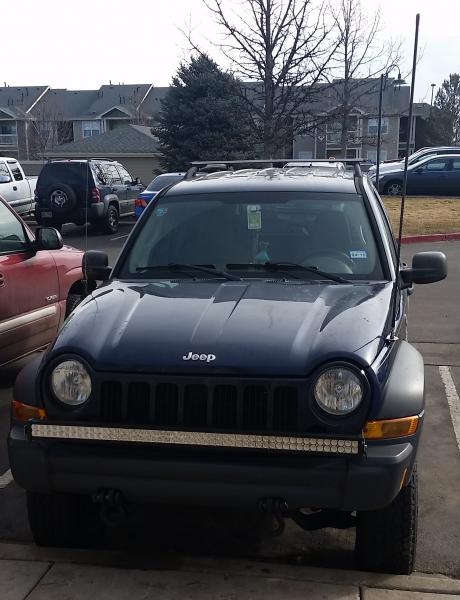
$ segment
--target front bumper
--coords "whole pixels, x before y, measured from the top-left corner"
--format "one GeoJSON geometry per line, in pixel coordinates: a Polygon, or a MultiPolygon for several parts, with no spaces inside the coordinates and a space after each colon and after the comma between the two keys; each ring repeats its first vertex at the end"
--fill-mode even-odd
{"type": "Polygon", "coordinates": [[[305,508],[326,508],[340,510],[375,510],[388,505],[398,494],[403,481],[407,482],[413,469],[418,435],[404,441],[367,444],[366,453],[352,454],[319,454],[315,452],[285,452],[239,448],[196,446],[175,444],[163,445],[140,443],[50,438],[31,435],[31,427],[13,423],[8,442],[11,468],[16,482],[27,490],[44,493],[61,492],[91,494],[101,489],[117,489],[130,501],[234,507],[256,507],[261,499],[274,498],[284,499],[290,509],[305,508]]]}

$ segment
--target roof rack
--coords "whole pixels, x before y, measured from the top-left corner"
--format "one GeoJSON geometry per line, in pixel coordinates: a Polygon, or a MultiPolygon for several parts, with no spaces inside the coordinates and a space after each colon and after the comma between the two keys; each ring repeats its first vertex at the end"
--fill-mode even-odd
{"type": "Polygon", "coordinates": [[[299,159],[283,158],[261,159],[248,159],[224,161],[194,161],[190,163],[192,167],[188,170],[184,180],[191,180],[195,174],[203,171],[198,167],[205,167],[206,170],[213,167],[219,167],[221,171],[223,166],[238,165],[270,165],[268,166],[283,165],[289,163],[303,163],[307,162],[312,164],[328,162],[332,164],[340,162],[354,167],[354,177],[363,177],[360,165],[361,159],[339,158],[330,159],[299,159]]]}
{"type": "Polygon", "coordinates": [[[103,161],[118,162],[112,158],[94,157],[85,158],[83,157],[76,157],[66,156],[64,157],[56,157],[48,158],[47,161],[48,163],[52,162],[67,161],[73,161],[71,160],[80,161],[103,161]]]}

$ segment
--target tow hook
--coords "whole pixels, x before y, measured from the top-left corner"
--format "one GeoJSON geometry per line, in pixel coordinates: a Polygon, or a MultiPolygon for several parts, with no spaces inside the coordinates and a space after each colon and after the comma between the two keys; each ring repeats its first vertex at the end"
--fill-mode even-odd
{"type": "Polygon", "coordinates": [[[275,537],[280,536],[283,532],[285,528],[285,516],[288,516],[288,506],[286,500],[279,498],[261,498],[258,505],[260,511],[273,519],[273,527],[268,527],[268,532],[270,536],[275,537]]]}
{"type": "Polygon", "coordinates": [[[307,531],[313,531],[325,528],[346,529],[356,526],[356,517],[351,513],[342,511],[324,510],[320,510],[307,514],[299,510],[291,511],[288,516],[301,528],[307,531]]]}
{"type": "Polygon", "coordinates": [[[92,496],[92,501],[100,505],[100,515],[102,520],[106,525],[111,526],[117,525],[120,521],[125,520],[127,516],[127,512],[123,496],[119,490],[111,489],[101,489],[92,496]]]}

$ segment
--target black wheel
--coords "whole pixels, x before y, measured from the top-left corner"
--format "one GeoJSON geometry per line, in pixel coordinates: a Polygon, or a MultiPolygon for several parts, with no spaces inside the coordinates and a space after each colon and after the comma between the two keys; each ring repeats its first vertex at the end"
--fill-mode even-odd
{"type": "Polygon", "coordinates": [[[82,301],[84,297],[78,294],[69,294],[67,298],[66,305],[66,310],[65,317],[67,318],[73,311],[82,301]]]}
{"type": "Polygon", "coordinates": [[[43,494],[27,491],[27,508],[30,527],[35,543],[40,546],[71,547],[92,547],[101,539],[104,529],[98,513],[98,507],[92,502],[90,497],[71,494],[43,494]]]}
{"type": "Polygon", "coordinates": [[[101,223],[103,231],[107,233],[116,233],[118,229],[119,217],[117,208],[113,205],[109,205],[106,214],[103,219],[101,223]]]}
{"type": "Polygon", "coordinates": [[[384,195],[397,196],[401,196],[402,194],[402,182],[395,180],[396,181],[391,181],[384,185],[384,195]]]}
{"type": "Polygon", "coordinates": [[[50,202],[50,208],[53,213],[61,215],[67,214],[74,209],[77,203],[77,196],[75,190],[67,184],[63,183],[57,183],[59,184],[54,184],[48,188],[46,194],[50,202]]]}
{"type": "Polygon", "coordinates": [[[62,223],[56,223],[54,220],[50,219],[41,219],[41,223],[38,223],[42,226],[45,227],[51,227],[55,229],[60,232],[62,229],[62,223]]]}
{"type": "Polygon", "coordinates": [[[417,477],[415,469],[408,484],[402,488],[395,500],[387,507],[382,510],[358,512],[357,517],[356,540],[355,550],[358,567],[363,570],[396,574],[411,574],[414,568],[416,550],[418,506],[417,477]]]}

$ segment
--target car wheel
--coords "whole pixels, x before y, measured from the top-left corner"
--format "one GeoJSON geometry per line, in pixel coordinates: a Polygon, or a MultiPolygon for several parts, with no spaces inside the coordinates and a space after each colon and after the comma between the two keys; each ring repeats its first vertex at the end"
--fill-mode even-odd
{"type": "Polygon", "coordinates": [[[27,508],[30,527],[35,543],[40,546],[71,547],[77,548],[94,546],[102,537],[104,528],[98,512],[98,507],[92,502],[90,497],[73,494],[44,494],[27,491],[27,508]]]}
{"type": "Polygon", "coordinates": [[[389,506],[380,510],[357,512],[357,519],[355,553],[359,569],[369,571],[397,574],[409,574],[413,571],[416,551],[418,506],[417,477],[415,468],[408,484],[402,488],[398,495],[389,506]]]}
{"type": "Polygon", "coordinates": [[[390,181],[385,185],[384,189],[384,193],[385,195],[396,196],[401,196],[402,194],[402,183],[399,181],[390,181]]]}
{"type": "Polygon", "coordinates": [[[66,310],[65,317],[67,318],[73,311],[82,301],[84,299],[82,295],[76,294],[69,294],[67,298],[66,305],[66,310]]]}
{"type": "Polygon", "coordinates": [[[116,233],[118,230],[119,215],[116,206],[110,204],[105,215],[102,222],[102,228],[104,232],[109,233],[116,233]]]}
{"type": "Polygon", "coordinates": [[[54,220],[50,219],[41,219],[41,223],[39,223],[41,226],[46,227],[51,227],[57,230],[57,231],[61,231],[62,229],[62,223],[56,223],[54,220]]]}

